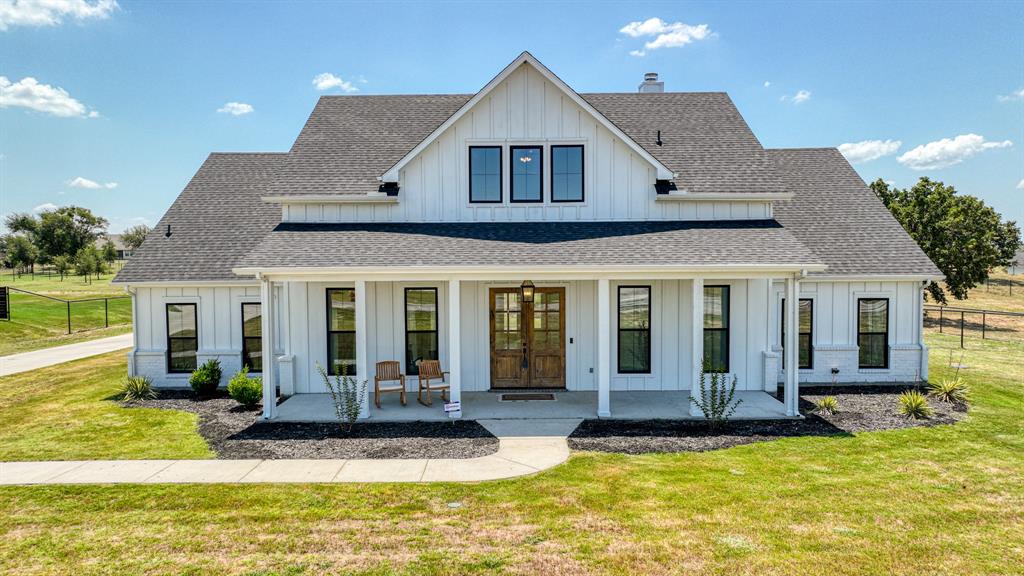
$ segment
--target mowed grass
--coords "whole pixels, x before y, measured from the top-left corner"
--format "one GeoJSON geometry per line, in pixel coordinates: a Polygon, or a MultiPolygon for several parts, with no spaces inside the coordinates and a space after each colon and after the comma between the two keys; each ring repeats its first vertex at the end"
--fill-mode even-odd
{"type": "Polygon", "coordinates": [[[992,273],[987,285],[983,284],[969,291],[967,299],[962,300],[949,299],[949,306],[1018,312],[1024,312],[1024,274],[1011,276],[1001,269],[992,273]]]}
{"type": "Polygon", "coordinates": [[[207,458],[212,456],[205,442],[197,433],[197,417],[190,413],[152,409],[125,409],[112,400],[126,371],[125,351],[112,353],[0,378],[0,461],[33,460],[207,458]]]}
{"type": "MultiPolygon", "coordinates": [[[[989,574],[1020,574],[1024,568],[1024,349],[1018,344],[970,341],[961,374],[974,387],[974,405],[968,419],[956,425],[825,438],[794,438],[699,454],[625,456],[578,452],[568,463],[532,477],[473,485],[353,485],[65,486],[0,488],[0,557],[7,571],[19,574],[502,574],[989,574]]],[[[943,348],[957,345],[955,337],[931,335],[933,379],[951,375],[943,348]]],[[[108,356],[95,361],[100,365],[121,361],[108,356]]]]}
{"type": "Polygon", "coordinates": [[[129,332],[131,320],[131,300],[121,287],[110,285],[112,273],[87,283],[81,276],[67,276],[61,282],[58,277],[48,278],[42,274],[36,274],[35,280],[28,275],[11,282],[9,276],[0,278],[0,284],[71,301],[71,333],[68,335],[68,307],[67,303],[11,290],[11,317],[10,321],[0,321],[0,356],[10,354],[109,336],[129,332]],[[106,297],[111,298],[106,303],[102,300],[86,300],[106,297]]]}

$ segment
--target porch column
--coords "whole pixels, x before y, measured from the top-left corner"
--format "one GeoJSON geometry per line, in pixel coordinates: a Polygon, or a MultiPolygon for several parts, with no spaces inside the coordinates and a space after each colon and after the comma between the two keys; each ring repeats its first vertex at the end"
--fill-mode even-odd
{"type": "MultiPolygon", "coordinates": [[[[692,311],[691,334],[692,357],[691,376],[691,397],[700,398],[700,376],[704,358],[704,351],[703,347],[704,339],[703,327],[704,317],[704,278],[694,278],[692,284],[691,307],[692,311]]],[[[698,408],[695,414],[704,415],[698,408]]],[[[691,411],[697,407],[691,405],[691,411]]]]}
{"type": "Polygon", "coordinates": [[[785,364],[784,401],[787,416],[795,416],[799,415],[798,406],[798,384],[799,370],[798,366],[799,305],[799,282],[795,276],[786,277],[785,294],[786,303],[785,308],[785,342],[783,343],[785,364]]]}
{"type": "MultiPolygon", "coordinates": [[[[356,350],[355,369],[357,376],[357,382],[369,382],[370,376],[368,371],[367,352],[367,308],[366,304],[367,284],[365,280],[356,280],[354,284],[355,290],[355,338],[356,350]]],[[[369,402],[372,391],[368,384],[360,410],[359,418],[369,418],[369,402]]]]}
{"type": "Polygon", "coordinates": [[[598,282],[598,389],[598,417],[610,417],[610,340],[610,280],[602,277],[598,282]]]}
{"type": "MultiPolygon", "coordinates": [[[[448,283],[448,356],[449,384],[449,394],[451,402],[461,402],[461,283],[459,279],[451,279],[448,283]]],[[[462,412],[456,412],[451,415],[460,419],[462,412]]]]}
{"type": "Polygon", "coordinates": [[[274,317],[275,313],[272,288],[272,284],[268,278],[262,277],[260,286],[261,302],[262,366],[263,400],[263,419],[273,419],[277,414],[276,400],[276,384],[274,360],[274,317]]]}

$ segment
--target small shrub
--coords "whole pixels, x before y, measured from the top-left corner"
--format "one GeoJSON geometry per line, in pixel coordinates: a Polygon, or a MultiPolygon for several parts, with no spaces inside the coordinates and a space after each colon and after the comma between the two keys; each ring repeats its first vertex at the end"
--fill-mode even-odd
{"type": "Polygon", "coordinates": [[[367,390],[367,381],[365,380],[360,384],[353,378],[348,376],[344,366],[340,375],[335,375],[332,379],[324,368],[317,361],[316,366],[328,389],[335,409],[335,414],[340,426],[344,432],[350,432],[358,419],[367,390]]]}
{"type": "Polygon", "coordinates": [[[838,400],[835,396],[825,396],[818,401],[816,405],[816,409],[819,414],[828,415],[833,415],[838,412],[839,405],[838,400]]]}
{"type": "Polygon", "coordinates": [[[932,410],[928,403],[926,396],[915,390],[911,390],[903,393],[899,396],[899,413],[908,418],[917,420],[922,419],[926,419],[932,415],[932,410]]]}
{"type": "Polygon", "coordinates": [[[938,382],[928,382],[929,394],[943,402],[950,403],[967,403],[969,399],[969,387],[962,379],[958,377],[944,379],[938,382]]]}
{"type": "Polygon", "coordinates": [[[262,379],[258,377],[248,377],[249,367],[244,365],[231,379],[228,385],[227,389],[229,396],[247,409],[251,409],[258,405],[262,398],[262,379]]]}
{"type": "Polygon", "coordinates": [[[701,370],[699,377],[699,388],[700,398],[691,398],[691,402],[697,406],[705,416],[710,428],[715,429],[724,425],[743,401],[734,399],[737,382],[735,375],[730,383],[725,374],[711,373],[710,386],[706,380],[707,367],[705,364],[701,370]]]}
{"type": "Polygon", "coordinates": [[[210,359],[196,369],[191,375],[189,381],[190,385],[197,395],[204,398],[212,397],[216,392],[219,385],[222,374],[221,366],[219,360],[215,359],[210,359]]]}
{"type": "Polygon", "coordinates": [[[135,401],[153,399],[157,398],[158,394],[152,387],[152,383],[146,376],[131,376],[124,379],[119,390],[118,395],[123,401],[135,401]]]}

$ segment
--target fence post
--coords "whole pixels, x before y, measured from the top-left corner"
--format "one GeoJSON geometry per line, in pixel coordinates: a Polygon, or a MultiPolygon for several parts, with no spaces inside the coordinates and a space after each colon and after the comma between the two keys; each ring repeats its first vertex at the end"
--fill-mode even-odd
{"type": "Polygon", "coordinates": [[[943,309],[941,306],[939,309],[939,334],[943,333],[942,325],[943,319],[943,309]]]}
{"type": "Polygon", "coordinates": [[[986,312],[982,312],[983,319],[982,326],[982,339],[984,340],[986,337],[986,312]]]}
{"type": "Polygon", "coordinates": [[[71,303],[69,299],[66,303],[67,309],[67,334],[71,335],[71,303]]]}
{"type": "Polygon", "coordinates": [[[964,346],[964,313],[962,310],[960,314],[961,315],[960,322],[960,346],[963,350],[964,346]]]}
{"type": "Polygon", "coordinates": [[[109,300],[108,298],[104,298],[105,314],[105,328],[109,328],[109,317],[108,304],[109,300]]]}

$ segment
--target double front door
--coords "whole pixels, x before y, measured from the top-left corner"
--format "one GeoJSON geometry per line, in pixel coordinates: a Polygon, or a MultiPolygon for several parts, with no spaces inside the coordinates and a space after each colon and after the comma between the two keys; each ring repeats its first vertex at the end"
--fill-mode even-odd
{"type": "Polygon", "coordinates": [[[565,388],[565,291],[563,287],[535,288],[534,301],[530,303],[524,302],[519,288],[491,288],[489,296],[490,302],[490,363],[491,387],[499,389],[532,388],[565,388]]]}

